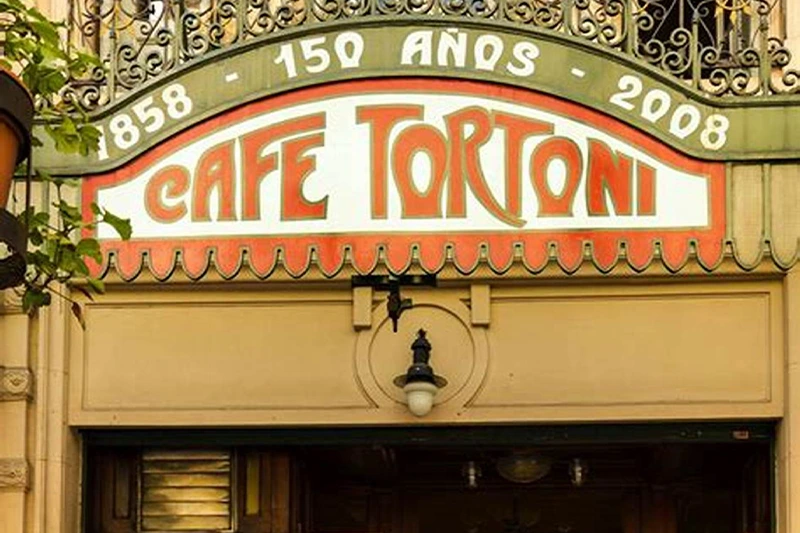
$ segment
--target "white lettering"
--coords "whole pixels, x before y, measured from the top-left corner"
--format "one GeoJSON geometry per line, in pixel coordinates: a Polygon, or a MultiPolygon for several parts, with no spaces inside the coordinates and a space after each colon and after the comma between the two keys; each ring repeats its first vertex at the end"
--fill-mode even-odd
{"type": "Polygon", "coordinates": [[[440,35],[437,59],[439,66],[449,66],[448,54],[452,56],[454,60],[454,66],[463,68],[466,64],[467,42],[467,35],[455,29],[449,29],[440,35]]]}
{"type": "Polygon", "coordinates": [[[513,49],[513,54],[514,60],[507,65],[507,70],[512,74],[516,76],[523,77],[532,75],[535,71],[534,59],[538,57],[540,53],[539,48],[534,44],[528,41],[521,41],[516,44],[513,49]],[[518,62],[515,65],[514,61],[518,62]]]}
{"type": "Polygon", "coordinates": [[[480,70],[493,71],[502,54],[504,48],[502,39],[496,35],[488,34],[483,34],[476,41],[474,49],[475,57],[475,67],[480,70]],[[487,49],[489,52],[487,56],[487,49]]]}
{"type": "Polygon", "coordinates": [[[405,40],[402,48],[401,63],[404,65],[411,65],[415,64],[414,56],[419,54],[419,59],[416,64],[430,66],[432,62],[432,31],[426,30],[424,31],[417,31],[410,34],[405,40]]]}

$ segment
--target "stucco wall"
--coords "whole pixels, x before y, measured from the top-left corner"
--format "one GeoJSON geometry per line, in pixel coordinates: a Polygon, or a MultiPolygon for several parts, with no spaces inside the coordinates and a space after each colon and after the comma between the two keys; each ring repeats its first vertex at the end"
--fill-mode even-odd
{"type": "Polygon", "coordinates": [[[71,339],[70,423],[77,426],[134,425],[247,425],[317,423],[334,424],[436,422],[484,423],[510,421],[776,417],[782,413],[782,294],[780,281],[671,284],[600,283],[574,286],[485,284],[477,291],[467,285],[404,292],[417,306],[402,316],[398,333],[392,333],[380,292],[371,296],[371,322],[368,327],[353,325],[353,293],[346,289],[220,290],[112,292],[99,303],[86,304],[87,329],[72,324],[71,339]],[[403,394],[391,381],[409,366],[415,331],[424,326],[433,345],[432,366],[450,382],[439,394],[437,408],[422,421],[406,413],[403,394]],[[486,306],[486,319],[477,320],[471,310],[486,306]]]}
{"type": "Polygon", "coordinates": [[[800,67],[800,56],[798,56],[800,48],[800,5],[796,2],[789,0],[784,1],[786,16],[785,14],[787,38],[786,42],[788,49],[794,52],[793,63],[796,68],[800,67]]]}

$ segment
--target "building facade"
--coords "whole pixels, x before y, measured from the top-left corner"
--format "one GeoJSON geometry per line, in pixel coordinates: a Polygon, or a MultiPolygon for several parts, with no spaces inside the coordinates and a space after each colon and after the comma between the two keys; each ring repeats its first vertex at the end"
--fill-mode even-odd
{"type": "MultiPolygon", "coordinates": [[[[30,318],[8,290],[0,314],[0,533],[199,531],[294,533],[567,532],[580,533],[794,532],[800,530],[800,236],[800,75],[790,51],[800,49],[800,6],[788,1],[689,0],[289,1],[231,0],[38,2],[51,17],[68,19],[69,41],[100,54],[108,69],[70,85],[68,95],[83,102],[103,134],[99,152],[83,158],[40,147],[34,162],[54,174],[82,178],[77,198],[88,218],[95,202],[132,221],[133,238],[124,242],[100,227],[103,262],[91,267],[106,282],[106,294],[92,301],[73,291],[84,312],[82,325],[62,300],[30,318]]],[[[48,204],[48,190],[37,190],[35,201],[48,204]]]]}

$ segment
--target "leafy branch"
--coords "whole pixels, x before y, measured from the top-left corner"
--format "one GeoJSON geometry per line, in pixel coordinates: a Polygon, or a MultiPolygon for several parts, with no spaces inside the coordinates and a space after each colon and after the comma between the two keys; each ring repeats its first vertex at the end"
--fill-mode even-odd
{"type": "MultiPolygon", "coordinates": [[[[52,22],[35,7],[28,7],[20,0],[0,0],[0,68],[16,73],[35,97],[38,117],[46,133],[52,140],[57,151],[67,154],[76,153],[86,156],[97,151],[101,132],[92,125],[85,111],[66,91],[69,80],[77,79],[102,66],[96,57],[76,49],[62,37],[66,29],[65,23],[52,22]]],[[[79,187],[78,180],[53,176],[35,169],[33,179],[54,191],[55,200],[41,210],[31,207],[20,215],[20,220],[28,226],[28,270],[24,284],[17,289],[25,311],[31,314],[51,303],[53,294],[71,302],[73,312],[83,326],[83,317],[80,304],[58,288],[64,285],[89,297],[104,292],[104,282],[91,276],[87,261],[103,261],[98,239],[83,236],[85,230],[94,231],[100,223],[110,225],[124,241],[131,237],[131,223],[94,204],[90,207],[94,216],[89,220],[84,220],[79,208],[70,202],[65,189],[79,187]]],[[[33,138],[33,146],[42,146],[41,139],[33,138]]]]}

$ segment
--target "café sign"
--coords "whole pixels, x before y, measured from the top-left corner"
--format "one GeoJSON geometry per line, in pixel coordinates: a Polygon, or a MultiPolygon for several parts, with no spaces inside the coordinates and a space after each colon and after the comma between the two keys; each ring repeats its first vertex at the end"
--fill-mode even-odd
{"type": "Polygon", "coordinates": [[[107,252],[113,252],[122,276],[135,277],[146,255],[156,276],[167,277],[179,262],[190,276],[201,276],[213,263],[224,275],[233,275],[246,263],[259,275],[268,275],[280,261],[291,273],[300,275],[313,264],[332,276],[349,260],[361,273],[370,272],[381,259],[396,273],[405,270],[415,258],[428,271],[440,270],[449,253],[458,268],[469,273],[483,257],[497,270],[508,268],[517,253],[532,270],[540,269],[554,256],[566,270],[575,270],[588,256],[604,271],[623,260],[641,270],[659,255],[670,268],[682,267],[692,248],[705,266],[714,266],[721,258],[724,235],[724,165],[688,158],[651,137],[604,114],[541,93],[492,83],[434,78],[399,78],[340,82],[302,89],[247,104],[189,128],[124,166],[84,182],[83,193],[87,214],[93,201],[132,221],[135,238],[129,243],[118,242],[108,228],[101,227],[98,236],[107,252]]]}

